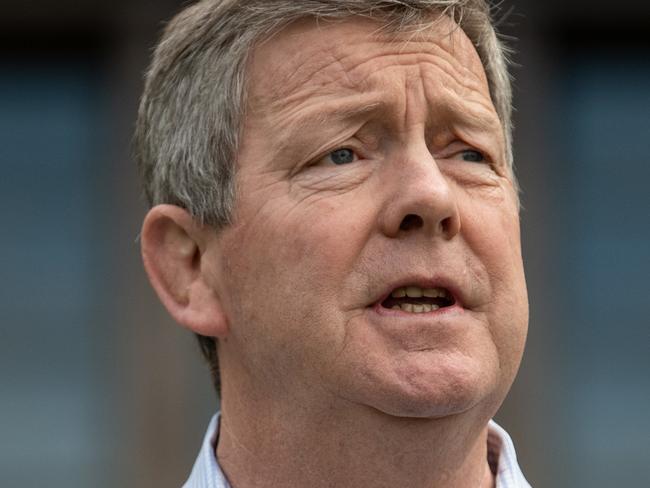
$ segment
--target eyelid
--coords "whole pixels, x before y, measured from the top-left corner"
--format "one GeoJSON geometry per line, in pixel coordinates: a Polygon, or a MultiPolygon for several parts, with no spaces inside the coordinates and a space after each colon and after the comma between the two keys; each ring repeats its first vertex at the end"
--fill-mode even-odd
{"type": "Polygon", "coordinates": [[[485,165],[486,164],[494,165],[494,160],[491,151],[477,145],[467,143],[461,140],[456,140],[449,144],[439,157],[446,159],[454,158],[460,156],[463,152],[470,151],[474,151],[479,153],[483,156],[485,165]]]}
{"type": "MultiPolygon", "coordinates": [[[[325,159],[333,153],[337,151],[346,149],[352,151],[356,157],[355,162],[361,160],[365,159],[363,152],[359,149],[357,144],[350,142],[344,142],[321,153],[313,159],[307,166],[315,166],[323,163],[325,159]]],[[[333,165],[335,163],[328,163],[333,165]]]]}
{"type": "Polygon", "coordinates": [[[481,155],[481,156],[485,161],[489,160],[488,156],[486,153],[479,149],[473,148],[468,148],[460,150],[455,154],[460,155],[461,155],[468,152],[473,152],[481,155]]]}

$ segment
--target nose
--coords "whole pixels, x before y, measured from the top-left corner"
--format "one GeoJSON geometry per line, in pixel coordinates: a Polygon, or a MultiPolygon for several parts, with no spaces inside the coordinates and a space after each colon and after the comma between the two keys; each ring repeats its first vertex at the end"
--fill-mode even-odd
{"type": "Polygon", "coordinates": [[[386,181],[391,181],[387,199],[380,219],[382,231],[386,236],[393,238],[422,232],[429,237],[438,237],[449,240],[459,233],[461,224],[456,194],[449,180],[440,170],[437,163],[426,147],[421,150],[410,150],[389,167],[391,172],[386,181]]]}

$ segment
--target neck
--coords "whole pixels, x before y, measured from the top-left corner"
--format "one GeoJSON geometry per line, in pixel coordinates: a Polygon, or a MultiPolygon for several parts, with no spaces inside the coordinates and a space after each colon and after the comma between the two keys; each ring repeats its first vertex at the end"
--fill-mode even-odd
{"type": "Polygon", "coordinates": [[[217,458],[233,487],[309,486],[314,488],[335,486],[344,488],[361,486],[386,487],[396,486],[461,488],[494,487],[494,481],[487,462],[487,419],[471,412],[438,419],[416,419],[391,416],[365,406],[352,405],[322,405],[318,408],[292,408],[282,404],[236,401],[236,396],[229,397],[224,390],[217,458]]]}

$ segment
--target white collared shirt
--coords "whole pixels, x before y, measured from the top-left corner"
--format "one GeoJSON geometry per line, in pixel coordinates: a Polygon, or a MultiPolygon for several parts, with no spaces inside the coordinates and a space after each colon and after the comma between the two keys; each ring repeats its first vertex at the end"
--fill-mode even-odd
{"type": "MultiPolygon", "coordinates": [[[[518,465],[513,443],[507,432],[494,422],[490,420],[488,434],[488,456],[496,465],[496,488],[531,488],[526,480],[518,465]]],[[[189,478],[182,488],[232,488],[217,462],[215,451],[216,441],[218,437],[219,419],[218,412],[211,420],[200,451],[189,478]]]]}

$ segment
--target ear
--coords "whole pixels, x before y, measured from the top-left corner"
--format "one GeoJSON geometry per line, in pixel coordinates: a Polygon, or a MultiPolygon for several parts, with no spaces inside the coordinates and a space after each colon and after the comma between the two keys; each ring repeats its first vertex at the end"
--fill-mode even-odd
{"type": "Polygon", "coordinates": [[[213,238],[215,230],[198,224],[185,209],[171,205],[159,205],[152,208],[145,217],[141,233],[141,250],[145,269],[152,285],[163,305],[177,322],[196,333],[211,337],[225,337],[228,332],[228,324],[221,302],[210,277],[204,270],[218,271],[206,266],[209,245],[217,245],[213,238]]]}

